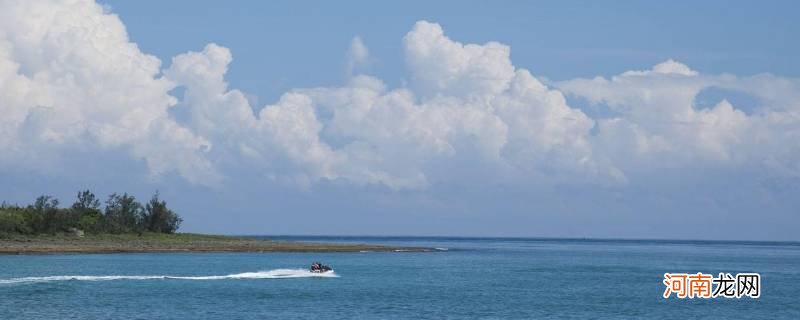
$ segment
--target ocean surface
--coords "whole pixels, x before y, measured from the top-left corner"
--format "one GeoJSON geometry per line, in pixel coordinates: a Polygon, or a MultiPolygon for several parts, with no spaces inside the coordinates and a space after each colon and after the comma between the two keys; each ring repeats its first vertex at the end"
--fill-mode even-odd
{"type": "Polygon", "coordinates": [[[351,243],[364,243],[435,247],[439,251],[426,253],[397,252],[393,253],[217,253],[44,255],[0,256],[0,319],[465,319],[608,318],[631,319],[800,319],[800,243],[596,240],[371,237],[271,237],[280,239],[351,243]],[[733,273],[756,272],[761,274],[761,298],[663,299],[663,273],[733,273]],[[322,276],[309,273],[305,269],[314,260],[333,266],[335,273],[322,276]]]}

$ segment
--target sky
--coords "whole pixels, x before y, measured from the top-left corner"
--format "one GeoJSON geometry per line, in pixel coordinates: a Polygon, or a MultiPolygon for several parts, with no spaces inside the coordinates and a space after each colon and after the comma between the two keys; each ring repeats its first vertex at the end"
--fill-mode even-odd
{"type": "Polygon", "coordinates": [[[233,234],[402,235],[759,240],[800,240],[800,44],[796,2],[681,1],[663,2],[623,1],[458,1],[381,3],[284,1],[223,3],[218,1],[0,1],[0,198],[10,203],[28,203],[41,194],[52,194],[68,205],[80,189],[91,189],[102,197],[113,192],[128,192],[144,200],[157,190],[185,220],[181,231],[233,234]]]}

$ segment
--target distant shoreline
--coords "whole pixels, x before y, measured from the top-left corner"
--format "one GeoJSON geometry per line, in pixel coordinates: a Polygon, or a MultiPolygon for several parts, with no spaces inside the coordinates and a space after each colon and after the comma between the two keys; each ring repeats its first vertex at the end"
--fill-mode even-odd
{"type": "Polygon", "coordinates": [[[429,248],[417,247],[400,247],[364,244],[337,244],[296,241],[276,241],[236,236],[211,235],[183,233],[167,234],[145,233],[140,236],[136,234],[111,234],[89,235],[82,237],[66,235],[15,236],[6,238],[0,238],[0,255],[43,254],[99,254],[122,253],[155,253],[208,252],[250,252],[255,253],[266,252],[314,252],[318,253],[329,252],[424,252],[435,251],[429,248]]]}
{"type": "Polygon", "coordinates": [[[583,242],[622,243],[684,244],[726,244],[749,245],[793,245],[800,246],[800,240],[763,240],[709,239],[680,239],[658,238],[630,238],[576,237],[548,237],[526,236],[460,236],[444,235],[440,236],[434,235],[393,235],[387,236],[377,235],[286,235],[276,234],[278,235],[241,235],[245,237],[264,238],[291,241],[295,240],[306,241],[316,241],[356,239],[368,242],[372,240],[397,240],[401,241],[410,240],[447,241],[453,240],[462,241],[484,241],[488,240],[550,242],[572,242],[579,243],[583,242]]]}

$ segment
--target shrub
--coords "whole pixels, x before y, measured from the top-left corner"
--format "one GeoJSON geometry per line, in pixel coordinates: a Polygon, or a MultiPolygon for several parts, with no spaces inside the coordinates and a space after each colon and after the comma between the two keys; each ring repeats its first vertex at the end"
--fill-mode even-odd
{"type": "Polygon", "coordinates": [[[32,232],[31,228],[27,225],[25,217],[22,210],[2,210],[0,213],[0,234],[12,234],[16,233],[21,234],[28,234],[32,232]]]}

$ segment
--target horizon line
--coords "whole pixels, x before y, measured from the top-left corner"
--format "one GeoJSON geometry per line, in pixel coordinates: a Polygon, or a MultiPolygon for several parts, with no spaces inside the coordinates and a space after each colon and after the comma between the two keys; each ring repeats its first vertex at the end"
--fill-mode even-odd
{"type": "Polygon", "coordinates": [[[247,237],[302,237],[337,238],[425,238],[456,239],[497,239],[520,240],[548,240],[587,241],[630,242],[640,241],[659,242],[698,242],[721,243],[739,243],[743,244],[752,243],[759,243],[766,244],[770,243],[781,244],[789,244],[800,245],[800,240],[754,240],[732,239],[678,239],[656,238],[615,238],[593,237],[557,237],[535,236],[461,236],[439,235],[349,235],[319,234],[238,234],[230,233],[224,235],[247,237]]]}

